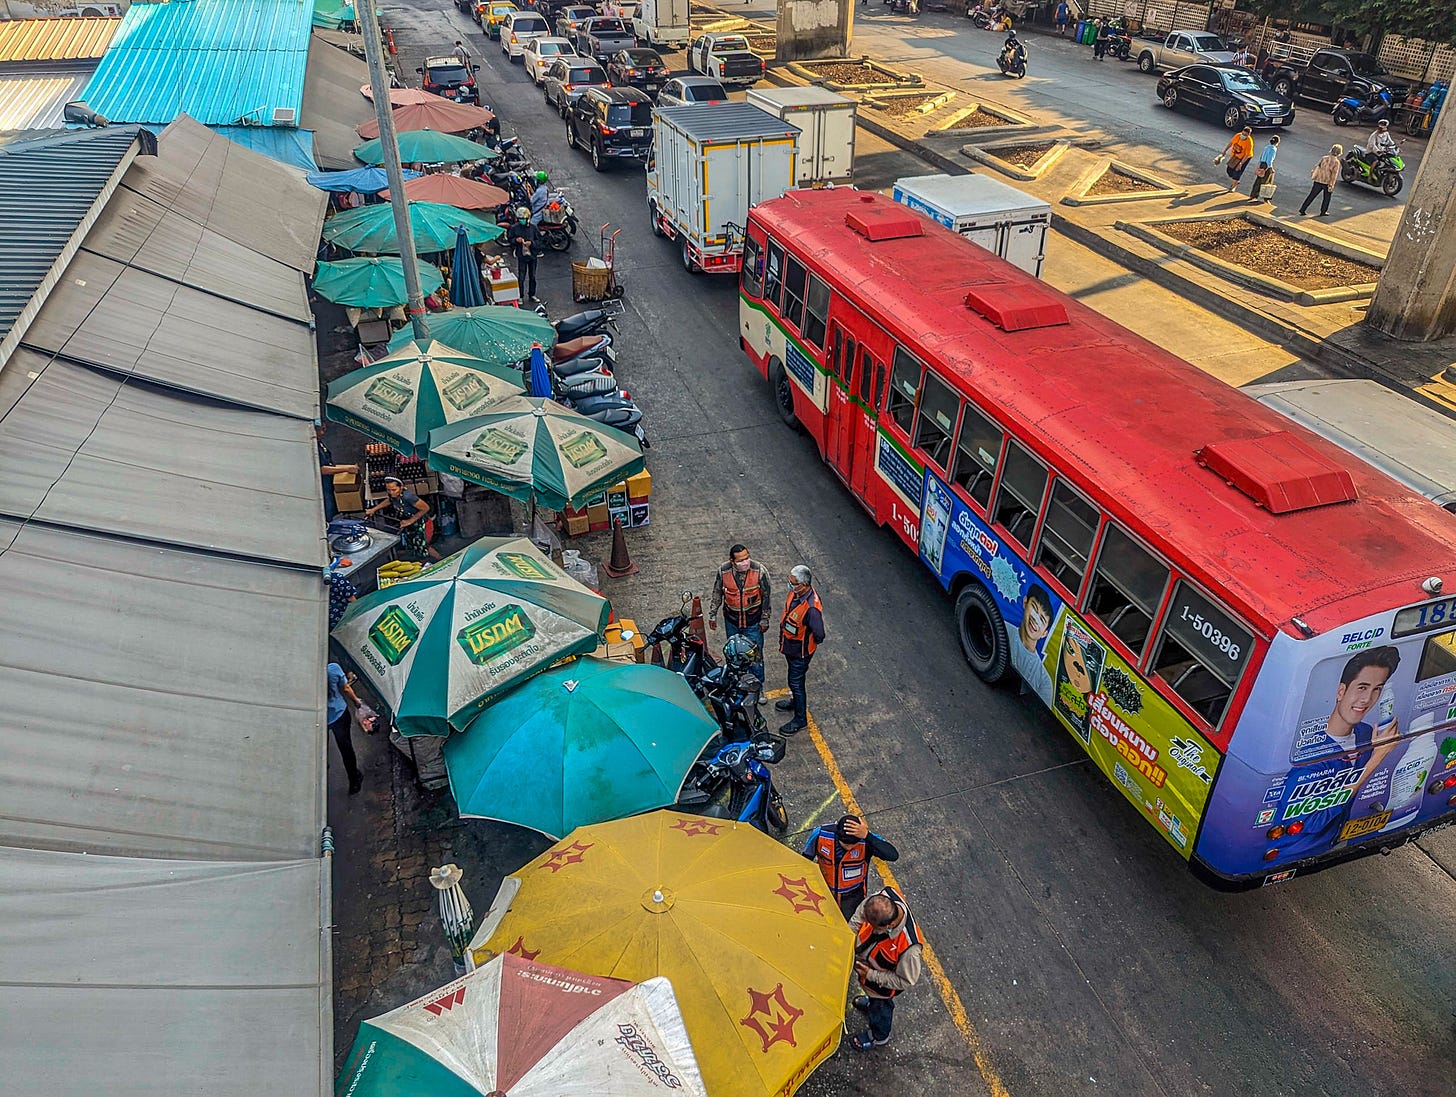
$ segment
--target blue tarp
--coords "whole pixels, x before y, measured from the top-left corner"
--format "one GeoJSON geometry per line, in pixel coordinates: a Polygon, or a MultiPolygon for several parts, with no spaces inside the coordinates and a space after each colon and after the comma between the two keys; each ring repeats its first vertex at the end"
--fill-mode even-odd
{"type": "Polygon", "coordinates": [[[280,162],[309,171],[318,170],[313,157],[313,132],[309,130],[280,127],[240,126],[213,126],[209,129],[236,143],[280,162]]]}
{"type": "MultiPolygon", "coordinates": [[[[368,194],[377,193],[389,186],[385,170],[376,166],[339,171],[315,171],[306,176],[306,181],[316,188],[333,192],[350,192],[368,194]]],[[[420,173],[405,169],[402,176],[407,180],[418,177],[420,173]]]]}

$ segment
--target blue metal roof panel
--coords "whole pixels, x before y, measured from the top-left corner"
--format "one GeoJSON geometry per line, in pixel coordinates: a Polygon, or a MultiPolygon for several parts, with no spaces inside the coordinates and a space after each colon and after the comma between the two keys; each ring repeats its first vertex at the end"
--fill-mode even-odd
{"type": "Polygon", "coordinates": [[[184,113],[208,125],[272,124],[275,109],[292,109],[294,125],[301,109],[313,6],[304,0],[174,0],[168,3],[134,4],[127,12],[111,46],[81,97],[90,108],[113,122],[167,124],[184,113]]]}

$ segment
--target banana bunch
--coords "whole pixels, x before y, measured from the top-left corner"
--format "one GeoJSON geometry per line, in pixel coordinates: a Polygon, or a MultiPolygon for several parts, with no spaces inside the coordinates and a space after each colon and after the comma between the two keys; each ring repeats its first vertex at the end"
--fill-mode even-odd
{"type": "Polygon", "coordinates": [[[380,567],[377,574],[380,579],[388,578],[394,581],[398,581],[409,578],[423,570],[423,563],[411,561],[393,561],[380,567]]]}

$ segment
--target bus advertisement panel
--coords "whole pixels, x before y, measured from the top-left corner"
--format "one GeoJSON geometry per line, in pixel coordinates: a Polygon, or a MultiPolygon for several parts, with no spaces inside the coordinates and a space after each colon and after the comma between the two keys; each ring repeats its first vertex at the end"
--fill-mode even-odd
{"type": "Polygon", "coordinates": [[[1099,768],[1185,859],[1189,859],[1220,759],[1219,751],[1141,679],[1140,675],[1011,550],[943,481],[927,468],[924,475],[919,532],[919,555],[947,588],[958,573],[979,576],[997,604],[1008,632],[1012,668],[1076,738],[1099,768]]]}
{"type": "Polygon", "coordinates": [[[1240,876],[1294,861],[1341,853],[1448,813],[1456,800],[1456,619],[1456,598],[1365,619],[1343,629],[1303,641],[1279,636],[1266,659],[1270,683],[1308,678],[1307,689],[1291,698],[1271,688],[1255,687],[1230,745],[1230,761],[1219,778],[1215,810],[1199,844],[1199,857],[1221,872],[1240,876]]]}

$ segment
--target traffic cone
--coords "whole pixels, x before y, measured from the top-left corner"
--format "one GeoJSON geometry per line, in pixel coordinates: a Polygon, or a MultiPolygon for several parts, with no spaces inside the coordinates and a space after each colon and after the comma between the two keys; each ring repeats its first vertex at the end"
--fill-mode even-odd
{"type": "Polygon", "coordinates": [[[613,541],[610,561],[602,566],[604,571],[611,577],[622,577],[636,573],[639,569],[630,559],[620,518],[613,518],[613,541]]]}
{"type": "Polygon", "coordinates": [[[700,596],[694,595],[692,604],[690,630],[706,648],[707,640],[704,624],[703,613],[700,596]]]}

